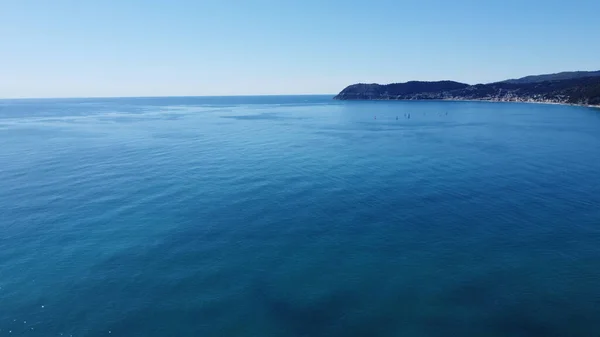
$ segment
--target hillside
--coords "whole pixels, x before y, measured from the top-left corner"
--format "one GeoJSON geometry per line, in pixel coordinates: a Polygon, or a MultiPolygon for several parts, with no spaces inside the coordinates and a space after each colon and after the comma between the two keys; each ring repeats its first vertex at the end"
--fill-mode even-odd
{"type": "Polygon", "coordinates": [[[426,92],[439,92],[450,91],[470,87],[466,84],[452,81],[423,82],[421,81],[411,81],[404,83],[396,83],[384,85],[374,84],[366,84],[362,83],[351,85],[346,88],[336,96],[336,99],[348,100],[355,99],[360,99],[364,100],[373,99],[378,99],[383,97],[398,96],[407,96],[419,94],[426,92]]]}
{"type": "Polygon", "coordinates": [[[586,77],[526,83],[515,83],[506,81],[487,84],[470,85],[451,81],[427,82],[415,82],[397,83],[385,85],[373,84],[357,84],[349,86],[340,92],[334,99],[343,100],[470,100],[497,101],[528,102],[563,103],[567,104],[596,105],[600,106],[600,76],[586,77]]]}
{"type": "Polygon", "coordinates": [[[524,77],[517,79],[510,79],[501,82],[508,83],[522,84],[531,83],[538,83],[546,81],[550,81],[565,80],[581,78],[588,77],[593,77],[600,76],[600,71],[574,71],[570,72],[563,72],[551,74],[537,75],[532,75],[524,77]]]}

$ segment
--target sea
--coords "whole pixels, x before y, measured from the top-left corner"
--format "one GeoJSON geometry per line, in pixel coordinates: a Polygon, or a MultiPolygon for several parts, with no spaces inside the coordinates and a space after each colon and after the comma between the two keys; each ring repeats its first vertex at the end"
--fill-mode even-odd
{"type": "Polygon", "coordinates": [[[228,336],[284,337],[361,336],[444,337],[450,336],[531,337],[600,336],[600,109],[542,104],[429,101],[334,101],[331,96],[252,96],[244,97],[181,97],[0,100],[0,336],[228,336]]]}

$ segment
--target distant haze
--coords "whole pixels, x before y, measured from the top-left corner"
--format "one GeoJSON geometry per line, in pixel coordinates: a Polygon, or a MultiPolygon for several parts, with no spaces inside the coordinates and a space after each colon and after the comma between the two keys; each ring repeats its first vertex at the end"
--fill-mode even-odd
{"type": "Polygon", "coordinates": [[[477,1],[415,0],[400,1],[384,0],[373,3],[355,0],[321,2],[316,0],[296,1],[257,0],[244,2],[220,0],[141,1],[7,0],[0,5],[0,98],[31,97],[164,96],[290,94],[335,94],[351,83],[389,83],[413,80],[453,80],[472,84],[499,81],[531,75],[571,71],[600,69],[600,44],[596,43],[599,27],[600,0],[580,0],[575,3],[534,0],[477,1]]]}

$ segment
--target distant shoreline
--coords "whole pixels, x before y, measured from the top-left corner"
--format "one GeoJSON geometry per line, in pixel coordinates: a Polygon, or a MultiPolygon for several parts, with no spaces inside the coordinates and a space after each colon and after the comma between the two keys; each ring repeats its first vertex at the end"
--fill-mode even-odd
{"type": "Polygon", "coordinates": [[[453,101],[458,102],[462,101],[477,102],[481,102],[504,103],[517,103],[538,104],[553,105],[574,106],[592,108],[600,108],[600,105],[575,104],[575,103],[552,102],[536,101],[518,101],[496,100],[479,100],[473,99],[469,100],[453,99],[442,99],[442,101],[453,101]]]}
{"type": "Polygon", "coordinates": [[[470,84],[447,80],[429,82],[423,81],[412,81],[401,83],[380,84],[374,83],[359,83],[350,85],[343,89],[334,99],[351,100],[373,99],[378,100],[433,100],[466,101],[511,102],[550,104],[559,104],[590,107],[600,107],[600,71],[594,72],[572,72],[531,76],[519,79],[483,84],[470,85],[470,84]]]}
{"type": "Polygon", "coordinates": [[[376,98],[370,99],[334,99],[341,101],[382,101],[417,102],[437,101],[452,102],[478,102],[501,103],[518,103],[537,104],[552,105],[573,106],[600,109],[600,105],[592,105],[580,104],[568,103],[554,102],[532,101],[513,101],[503,100],[463,99],[398,99],[376,98]]]}

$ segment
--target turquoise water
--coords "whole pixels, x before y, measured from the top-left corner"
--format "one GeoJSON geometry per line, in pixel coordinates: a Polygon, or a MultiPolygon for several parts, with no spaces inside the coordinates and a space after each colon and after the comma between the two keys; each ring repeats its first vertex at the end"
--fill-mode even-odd
{"type": "Polygon", "coordinates": [[[0,336],[545,336],[600,336],[600,110],[577,107],[508,103],[446,102],[338,102],[327,96],[272,97],[144,98],[0,101],[0,336]]]}

